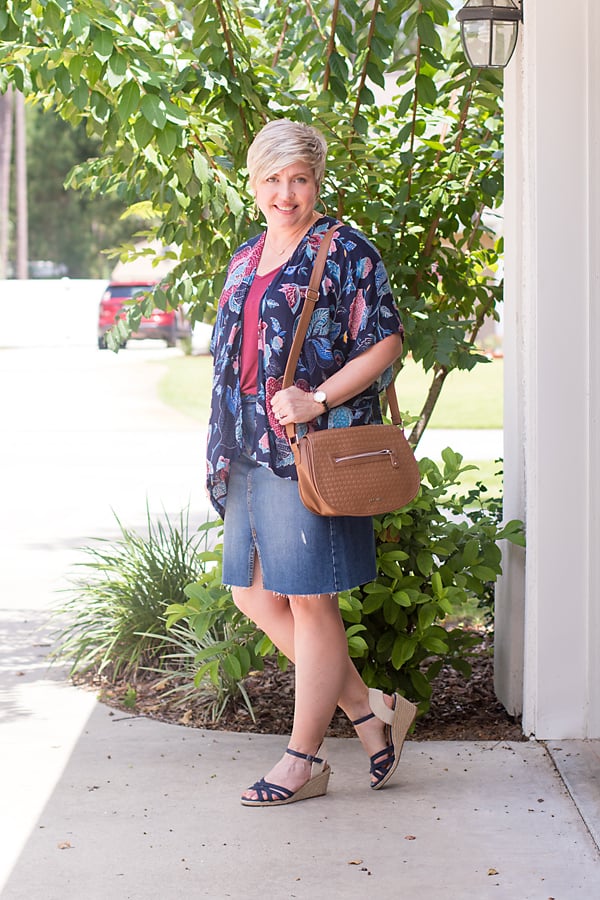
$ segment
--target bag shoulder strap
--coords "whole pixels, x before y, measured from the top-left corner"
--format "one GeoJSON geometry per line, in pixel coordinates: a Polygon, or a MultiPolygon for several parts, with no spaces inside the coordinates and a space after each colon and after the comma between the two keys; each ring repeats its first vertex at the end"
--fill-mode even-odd
{"type": "MultiPolygon", "coordinates": [[[[296,330],[284,373],[282,387],[283,389],[292,386],[301,350],[308,328],[309,322],[319,297],[319,291],[327,257],[332,239],[342,223],[338,223],[326,232],[321,242],[313,267],[301,315],[296,330]]],[[[393,425],[403,426],[393,381],[385,388],[393,425]]],[[[295,425],[287,425],[286,430],[290,439],[295,437],[295,425]]]]}
{"type": "Polygon", "coordinates": [[[324,234],[313,267],[303,307],[285,369],[282,386],[284,389],[292,385],[301,350],[312,314],[319,297],[319,290],[331,241],[335,232],[340,227],[338,223],[324,234]]]}

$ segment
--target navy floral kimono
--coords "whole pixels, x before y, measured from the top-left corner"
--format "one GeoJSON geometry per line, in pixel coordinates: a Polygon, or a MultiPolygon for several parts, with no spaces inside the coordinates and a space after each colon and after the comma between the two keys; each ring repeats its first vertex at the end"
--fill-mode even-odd
{"type": "MultiPolygon", "coordinates": [[[[403,331],[383,263],[376,249],[357,229],[341,224],[332,241],[321,283],[320,295],[309,325],[296,372],[295,386],[307,391],[314,390],[346,363],[389,335],[403,331]]],[[[325,233],[337,220],[324,216],[313,225],[289,259],[276,274],[262,298],[259,314],[256,437],[252,455],[256,462],[269,468],[280,477],[297,479],[294,460],[285,429],[275,419],[271,406],[272,396],[281,389],[285,367],[319,245],[325,233]]],[[[225,512],[228,479],[231,465],[242,451],[242,410],[239,375],[242,328],[242,308],[257,269],[265,239],[263,233],[243,244],[235,253],[229,266],[211,342],[214,365],[212,404],[208,435],[207,460],[207,484],[213,506],[222,516],[225,512]]],[[[382,422],[378,393],[391,378],[389,369],[378,383],[309,424],[309,428],[320,429],[382,422]]]]}

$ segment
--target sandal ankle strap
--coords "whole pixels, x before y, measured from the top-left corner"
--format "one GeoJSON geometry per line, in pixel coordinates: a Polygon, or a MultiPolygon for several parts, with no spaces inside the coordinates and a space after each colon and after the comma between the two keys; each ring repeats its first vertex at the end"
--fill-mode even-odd
{"type": "Polygon", "coordinates": [[[325,761],[321,758],[308,754],[306,754],[287,748],[285,752],[290,755],[299,758],[303,759],[312,764],[321,764],[325,761]]]}
{"type": "Polygon", "coordinates": [[[371,712],[366,715],[355,720],[352,720],[351,723],[353,726],[357,726],[375,717],[375,713],[371,712]]]}

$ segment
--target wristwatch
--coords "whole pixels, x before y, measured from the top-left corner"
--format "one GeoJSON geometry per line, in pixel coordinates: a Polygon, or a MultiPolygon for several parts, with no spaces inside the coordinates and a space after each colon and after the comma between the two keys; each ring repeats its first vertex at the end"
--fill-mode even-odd
{"type": "Polygon", "coordinates": [[[325,409],[325,412],[329,412],[330,408],[327,402],[327,396],[324,390],[318,389],[313,392],[313,397],[316,402],[323,405],[325,409]]]}

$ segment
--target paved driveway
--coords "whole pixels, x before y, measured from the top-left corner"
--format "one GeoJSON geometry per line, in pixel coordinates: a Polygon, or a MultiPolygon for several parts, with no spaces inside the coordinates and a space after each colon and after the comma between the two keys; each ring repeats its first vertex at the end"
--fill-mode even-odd
{"type": "Polygon", "coordinates": [[[0,519],[3,538],[2,607],[16,608],[46,606],[48,587],[54,586],[79,547],[93,537],[107,537],[118,533],[113,510],[128,527],[143,528],[147,499],[153,514],[164,510],[174,516],[189,503],[193,518],[205,519],[207,505],[203,489],[205,430],[192,420],[168,408],[157,399],[156,386],[164,370],[160,363],[179,351],[138,345],[117,355],[91,348],[64,348],[0,351],[1,407],[3,439],[1,449],[3,480],[0,519]]]}
{"type": "MultiPolygon", "coordinates": [[[[363,898],[369,894],[389,900],[416,894],[423,900],[587,900],[600,894],[597,850],[543,745],[533,742],[509,744],[408,743],[396,783],[377,795],[367,788],[366,761],[356,741],[331,741],[335,780],[330,796],[280,810],[248,810],[238,804],[238,795],[281,750],[286,738],[192,730],[126,715],[113,716],[92,694],[69,686],[61,672],[47,667],[47,632],[38,629],[80,546],[92,538],[118,534],[111,507],[130,528],[144,528],[147,497],[152,512],[175,514],[189,502],[193,520],[204,521],[203,463],[204,433],[198,425],[159,404],[155,389],[163,360],[174,352],[137,347],[117,356],[83,348],[0,352],[3,484],[0,511],[2,529],[0,579],[0,892],[8,900],[173,900],[177,897],[324,900],[333,897],[363,898]]],[[[562,742],[567,757],[577,753],[562,742]]]]}

